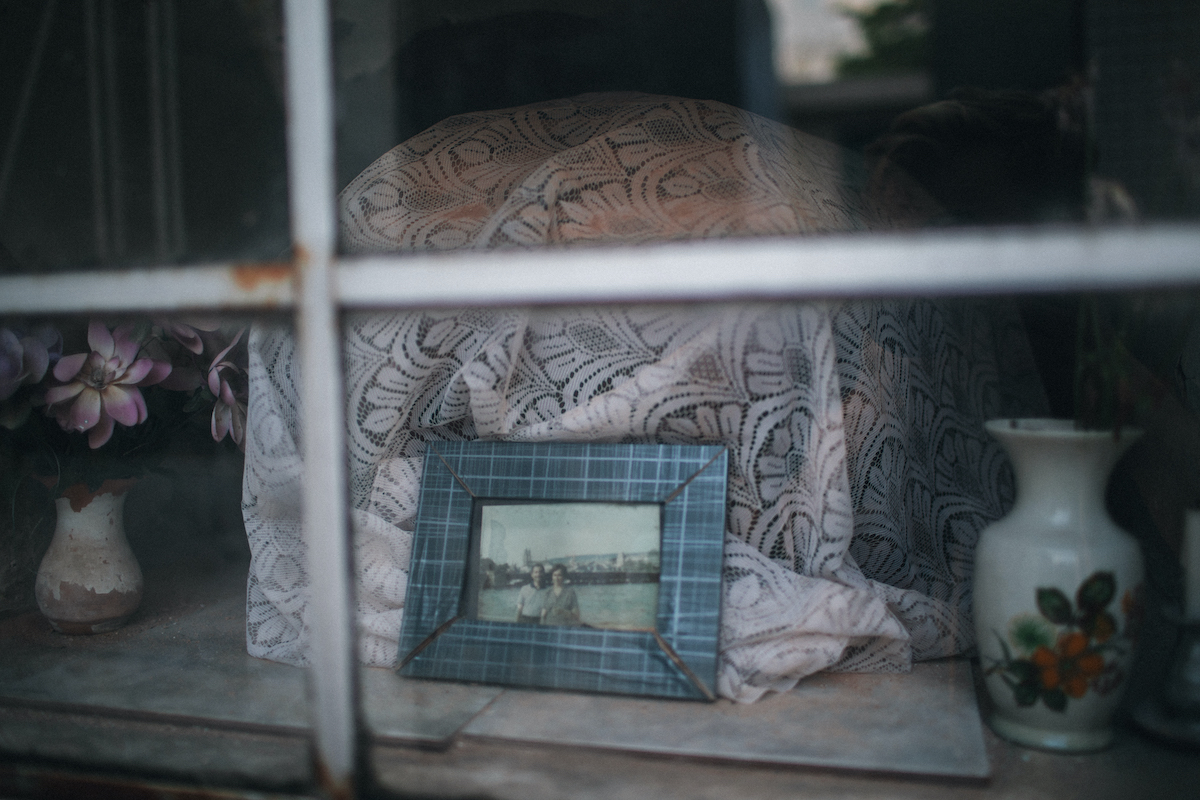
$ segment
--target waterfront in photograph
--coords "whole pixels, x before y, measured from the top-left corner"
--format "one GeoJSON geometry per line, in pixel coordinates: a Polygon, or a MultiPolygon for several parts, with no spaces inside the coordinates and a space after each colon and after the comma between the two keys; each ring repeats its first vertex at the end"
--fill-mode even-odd
{"type": "Polygon", "coordinates": [[[654,504],[570,502],[496,503],[482,505],[479,520],[479,557],[473,591],[474,617],[481,620],[530,624],[630,629],[654,627],[657,610],[661,531],[661,506],[654,504]]]}
{"type": "MultiPolygon", "coordinates": [[[[573,585],[578,597],[581,623],[586,626],[614,629],[654,629],[658,600],[658,582],[649,583],[573,585]]],[[[486,589],[479,591],[478,618],[490,621],[515,621],[516,605],[521,586],[501,589],[486,589]]]]}

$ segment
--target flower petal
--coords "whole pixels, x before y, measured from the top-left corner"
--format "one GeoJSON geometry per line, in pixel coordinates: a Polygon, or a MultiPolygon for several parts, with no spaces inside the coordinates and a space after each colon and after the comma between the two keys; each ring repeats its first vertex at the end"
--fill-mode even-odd
{"type": "Polygon", "coordinates": [[[74,382],[60,386],[51,387],[46,391],[45,400],[48,405],[53,405],[75,397],[84,390],[85,384],[79,381],[74,382]]]}
{"type": "Polygon", "coordinates": [[[172,373],[174,368],[170,362],[154,359],[152,363],[151,369],[144,378],[139,381],[136,385],[143,386],[148,386],[157,384],[164,380],[172,373]]]}
{"type": "Polygon", "coordinates": [[[114,422],[112,418],[104,415],[96,426],[91,429],[88,436],[89,446],[92,449],[97,449],[105,444],[111,438],[114,428],[114,422]]]}
{"type": "Polygon", "coordinates": [[[215,396],[219,396],[221,383],[219,369],[210,369],[207,375],[207,385],[211,393],[215,396]]]}
{"type": "Polygon", "coordinates": [[[85,388],[79,395],[71,406],[67,418],[70,429],[81,432],[88,430],[94,426],[100,421],[102,406],[100,393],[96,390],[91,388],[85,388]]]}
{"type": "Polygon", "coordinates": [[[164,363],[162,362],[156,362],[148,358],[138,359],[128,366],[124,373],[115,379],[114,383],[129,385],[138,384],[148,375],[154,367],[156,363],[164,363]]]}
{"type": "Polygon", "coordinates": [[[88,344],[92,351],[100,353],[106,360],[116,355],[116,349],[113,337],[108,328],[103,323],[93,319],[89,324],[88,331],[88,344]]]}
{"type": "Polygon", "coordinates": [[[243,452],[245,447],[246,419],[246,408],[238,403],[231,410],[232,425],[231,434],[234,441],[243,452]]]}
{"type": "Polygon", "coordinates": [[[69,381],[77,375],[84,365],[88,358],[89,353],[79,353],[61,358],[55,366],[52,373],[57,380],[64,381],[69,381]]]}
{"type": "Polygon", "coordinates": [[[103,401],[102,410],[120,424],[127,426],[138,424],[139,420],[139,407],[135,397],[140,398],[140,391],[135,388],[129,389],[115,384],[107,386],[99,393],[103,401]]]}
{"type": "Polygon", "coordinates": [[[241,328],[237,333],[231,342],[219,353],[215,356],[210,366],[210,370],[218,364],[237,344],[245,331],[245,328],[241,328]]]}
{"type": "Polygon", "coordinates": [[[53,358],[60,357],[63,344],[62,336],[57,330],[52,327],[47,325],[35,329],[31,334],[34,338],[38,339],[53,358]]]}
{"type": "Polygon", "coordinates": [[[221,441],[229,431],[232,423],[232,416],[230,408],[222,403],[216,403],[212,412],[211,431],[214,441],[221,441]]]}
{"type": "Polygon", "coordinates": [[[20,342],[24,347],[24,374],[23,379],[25,383],[30,384],[36,383],[43,378],[49,365],[49,354],[44,344],[38,339],[34,337],[27,337],[20,342]]]}
{"type": "Polygon", "coordinates": [[[118,327],[113,331],[115,353],[122,365],[129,365],[136,359],[141,345],[134,336],[135,328],[134,324],[126,324],[118,327]]]}
{"type": "Polygon", "coordinates": [[[203,342],[198,333],[191,325],[168,321],[163,321],[162,326],[166,332],[193,354],[201,355],[203,351],[203,342]]]}
{"type": "Polygon", "coordinates": [[[130,390],[134,393],[134,399],[138,409],[138,414],[137,423],[140,424],[144,422],[148,419],[148,411],[144,397],[140,391],[135,388],[130,390]]]}

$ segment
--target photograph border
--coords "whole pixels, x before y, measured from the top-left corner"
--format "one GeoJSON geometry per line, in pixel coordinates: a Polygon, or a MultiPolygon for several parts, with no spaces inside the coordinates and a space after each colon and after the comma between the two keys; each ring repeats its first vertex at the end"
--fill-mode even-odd
{"type": "Polygon", "coordinates": [[[435,442],[427,445],[399,649],[401,675],[494,684],[703,700],[715,700],[728,456],[724,446],[555,443],[435,442]],[[654,631],[637,631],[548,626],[471,619],[461,613],[468,574],[474,500],[575,501],[657,503],[663,507],[658,609],[654,631]]]}

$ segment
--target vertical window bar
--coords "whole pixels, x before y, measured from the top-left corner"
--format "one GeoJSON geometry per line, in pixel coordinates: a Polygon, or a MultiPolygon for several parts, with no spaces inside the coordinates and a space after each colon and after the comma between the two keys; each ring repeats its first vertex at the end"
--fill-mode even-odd
{"type": "Polygon", "coordinates": [[[346,528],[346,489],[342,382],[338,330],[331,267],[336,234],[333,143],[332,62],[328,5],[322,0],[287,0],[284,9],[288,117],[287,128],[289,190],[293,247],[299,285],[297,327],[301,372],[304,474],[303,523],[311,590],[307,619],[310,632],[310,693],[316,748],[316,776],[331,797],[352,795],[355,757],[355,651],[349,543],[346,528]]]}

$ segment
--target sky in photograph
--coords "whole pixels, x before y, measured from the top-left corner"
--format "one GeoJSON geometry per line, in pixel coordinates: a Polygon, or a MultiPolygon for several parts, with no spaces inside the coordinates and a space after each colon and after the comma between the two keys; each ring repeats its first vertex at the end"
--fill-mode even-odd
{"type": "Polygon", "coordinates": [[[482,510],[480,553],[498,563],[522,565],[524,551],[527,547],[535,561],[574,556],[617,553],[642,553],[660,547],[660,506],[656,504],[578,503],[555,503],[551,504],[512,504],[484,506],[482,510]]]}

